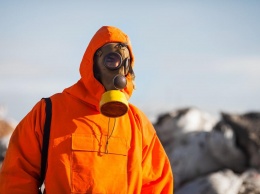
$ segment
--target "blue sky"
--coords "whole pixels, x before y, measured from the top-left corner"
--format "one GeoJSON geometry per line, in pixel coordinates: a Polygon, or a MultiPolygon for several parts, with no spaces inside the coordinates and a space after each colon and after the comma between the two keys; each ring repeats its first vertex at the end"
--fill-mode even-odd
{"type": "Polygon", "coordinates": [[[102,0],[94,2],[80,0],[74,1],[50,1],[0,0],[0,106],[7,108],[6,117],[11,117],[18,121],[23,118],[39,99],[61,91],[76,82],[79,78],[79,65],[88,43],[96,31],[103,25],[111,25],[119,27],[130,37],[136,59],[135,68],[137,89],[134,93],[130,101],[146,113],[151,119],[161,113],[183,107],[194,106],[217,115],[221,111],[242,113],[253,110],[259,111],[260,107],[260,21],[260,1],[255,0],[203,1],[198,0],[188,1],[173,0],[163,1],[108,1],[102,0]]]}

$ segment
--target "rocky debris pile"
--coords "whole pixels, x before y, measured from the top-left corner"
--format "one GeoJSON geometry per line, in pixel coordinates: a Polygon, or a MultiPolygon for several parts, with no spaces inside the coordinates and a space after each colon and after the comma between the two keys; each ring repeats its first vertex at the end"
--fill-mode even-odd
{"type": "Polygon", "coordinates": [[[186,108],[167,113],[159,116],[154,126],[170,160],[175,179],[175,194],[260,194],[260,117],[260,113],[256,112],[252,112],[244,114],[235,114],[221,113],[220,119],[213,116],[203,111],[196,108],[186,108]]]}

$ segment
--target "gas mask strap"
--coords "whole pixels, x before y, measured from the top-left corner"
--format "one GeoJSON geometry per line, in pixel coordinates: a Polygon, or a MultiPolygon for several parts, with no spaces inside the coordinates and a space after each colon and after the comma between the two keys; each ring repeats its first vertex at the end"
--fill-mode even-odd
{"type": "Polygon", "coordinates": [[[135,78],[135,74],[131,65],[129,66],[129,70],[127,74],[131,74],[132,80],[136,79],[135,78]]]}

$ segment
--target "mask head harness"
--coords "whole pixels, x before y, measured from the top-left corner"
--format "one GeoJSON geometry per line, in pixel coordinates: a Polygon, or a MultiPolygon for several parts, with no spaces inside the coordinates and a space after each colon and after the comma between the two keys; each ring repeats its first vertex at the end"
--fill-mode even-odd
{"type": "Polygon", "coordinates": [[[128,110],[128,103],[124,93],[120,91],[126,87],[127,83],[126,76],[130,73],[134,80],[134,73],[132,68],[130,64],[130,54],[126,44],[122,43],[108,43],[103,46],[96,51],[94,58],[94,75],[97,80],[103,85],[106,91],[102,96],[100,103],[100,110],[103,115],[110,117],[118,117],[124,115],[128,110]]]}

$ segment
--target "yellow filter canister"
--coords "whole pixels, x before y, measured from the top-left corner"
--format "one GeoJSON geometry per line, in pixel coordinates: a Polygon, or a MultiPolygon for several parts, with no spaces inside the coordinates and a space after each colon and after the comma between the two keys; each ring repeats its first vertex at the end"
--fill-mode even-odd
{"type": "Polygon", "coordinates": [[[108,117],[112,117],[114,118],[122,116],[127,113],[128,109],[128,102],[124,93],[119,91],[120,90],[109,90],[102,95],[100,103],[100,112],[104,115],[108,117]]]}

